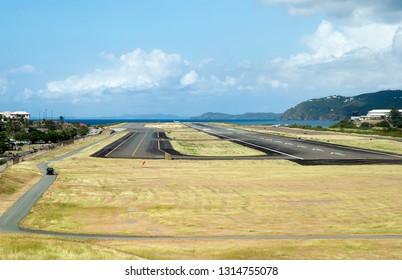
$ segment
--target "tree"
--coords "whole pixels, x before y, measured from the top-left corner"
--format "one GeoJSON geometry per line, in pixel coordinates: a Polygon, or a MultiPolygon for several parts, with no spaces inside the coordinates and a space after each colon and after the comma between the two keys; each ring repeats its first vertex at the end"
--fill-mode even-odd
{"type": "Polygon", "coordinates": [[[393,107],[390,112],[389,119],[390,124],[394,127],[402,128],[402,115],[400,111],[397,108],[393,107]]]}
{"type": "Polygon", "coordinates": [[[370,129],[371,128],[371,124],[367,122],[363,122],[362,124],[361,122],[360,128],[363,129],[370,129]]]}
{"type": "Polygon", "coordinates": [[[3,132],[0,132],[0,154],[2,154],[6,151],[11,149],[11,148],[8,135],[7,134],[5,131],[1,131],[3,132]]]}

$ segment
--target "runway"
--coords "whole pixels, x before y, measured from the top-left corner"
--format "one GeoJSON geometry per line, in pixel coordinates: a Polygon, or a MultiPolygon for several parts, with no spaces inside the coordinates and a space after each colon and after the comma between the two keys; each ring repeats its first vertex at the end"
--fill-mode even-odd
{"type": "Polygon", "coordinates": [[[206,123],[190,123],[188,126],[212,135],[263,151],[270,152],[275,154],[282,155],[284,159],[292,160],[301,164],[328,164],[333,163],[348,164],[359,163],[361,164],[376,163],[402,164],[402,155],[387,153],[337,145],[280,136],[270,134],[253,132],[244,130],[223,127],[206,123]]]}
{"type": "Polygon", "coordinates": [[[254,132],[238,129],[230,128],[208,123],[186,123],[187,126],[217,137],[223,140],[228,140],[238,144],[262,151],[267,155],[263,156],[231,157],[214,157],[190,156],[181,154],[174,150],[170,144],[169,139],[162,138],[163,131],[156,128],[147,128],[144,123],[129,123],[124,128],[129,132],[126,136],[104,148],[93,155],[97,157],[116,158],[165,159],[165,152],[171,155],[171,159],[197,159],[202,160],[235,159],[283,159],[290,160],[303,165],[328,165],[335,164],[339,165],[354,164],[402,164],[402,155],[388,153],[343,146],[275,135],[271,134],[254,132]]]}
{"type": "Polygon", "coordinates": [[[126,136],[103,148],[103,149],[92,155],[96,157],[115,158],[130,158],[153,159],[164,159],[164,152],[161,151],[158,146],[159,139],[158,138],[158,129],[154,128],[147,128],[144,123],[129,123],[124,126],[128,133],[126,136]]]}

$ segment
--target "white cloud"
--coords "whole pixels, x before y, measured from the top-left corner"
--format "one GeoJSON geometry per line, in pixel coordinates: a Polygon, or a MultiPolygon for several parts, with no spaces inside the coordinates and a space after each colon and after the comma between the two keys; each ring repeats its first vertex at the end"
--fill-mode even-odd
{"type": "Polygon", "coordinates": [[[237,80],[235,77],[227,75],[224,79],[221,79],[214,75],[211,75],[210,80],[214,85],[219,86],[215,89],[217,90],[222,89],[220,90],[225,90],[228,88],[233,87],[237,85],[237,80]]]}
{"type": "Polygon", "coordinates": [[[115,54],[111,53],[109,53],[104,51],[100,53],[99,56],[104,58],[108,60],[109,61],[114,62],[118,60],[118,58],[116,58],[115,54]]]}
{"type": "Polygon", "coordinates": [[[301,53],[293,56],[292,59],[295,63],[304,64],[310,64],[328,62],[347,56],[364,56],[379,53],[383,53],[392,49],[396,31],[398,30],[398,25],[374,24],[369,24],[358,26],[343,26],[336,30],[331,22],[323,20],[314,34],[304,37],[303,42],[311,49],[311,53],[301,53]]]}
{"type": "MultiPolygon", "coordinates": [[[[176,77],[182,73],[182,61],[180,55],[176,54],[167,54],[160,50],[154,50],[148,53],[140,49],[137,49],[132,52],[120,56],[113,67],[108,69],[99,69],[91,73],[81,76],[71,76],[61,81],[52,81],[47,84],[47,89],[40,93],[49,97],[58,97],[64,94],[75,95],[87,94],[94,95],[98,95],[107,90],[111,90],[116,92],[123,91],[134,91],[158,88],[170,78],[176,77]]],[[[113,56],[107,54],[109,58],[113,56]]]]}
{"type": "Polygon", "coordinates": [[[9,73],[14,74],[33,74],[39,71],[33,66],[29,64],[22,66],[8,71],[9,73]]]}
{"type": "Polygon", "coordinates": [[[286,6],[290,14],[295,15],[310,15],[320,13],[324,13],[331,17],[346,19],[347,18],[370,18],[374,21],[393,22],[399,22],[402,14],[402,2],[399,0],[323,0],[263,0],[264,3],[271,4],[282,5],[286,6]]]}
{"type": "Polygon", "coordinates": [[[198,73],[196,71],[192,70],[191,71],[185,74],[180,80],[180,84],[183,86],[188,86],[193,84],[197,82],[199,77],[198,73]]]}
{"type": "MultiPolygon", "coordinates": [[[[235,66],[227,72],[228,67],[214,63],[213,57],[205,59],[200,63],[195,63],[184,60],[177,54],[169,54],[159,50],[154,50],[148,53],[140,49],[136,49],[132,52],[124,54],[117,58],[114,54],[102,53],[101,56],[111,61],[112,66],[105,69],[99,69],[83,75],[73,75],[63,80],[47,82],[47,88],[38,91],[39,96],[51,99],[63,99],[76,103],[81,102],[106,100],[108,96],[120,93],[141,96],[147,93],[152,93],[154,98],[167,98],[167,92],[172,96],[176,94],[185,92],[198,94],[211,93],[223,93],[231,91],[241,91],[253,89],[259,90],[261,85],[255,86],[254,70],[250,61],[246,60],[236,65],[243,65],[242,69],[235,66]]],[[[273,88],[284,88],[283,84],[273,80],[268,83],[273,88]]]]}
{"type": "Polygon", "coordinates": [[[340,57],[354,48],[356,48],[356,43],[352,40],[348,40],[345,35],[338,31],[334,30],[332,25],[329,21],[323,20],[314,34],[310,36],[306,36],[304,40],[307,46],[308,46],[312,49],[313,53],[309,58],[313,61],[326,61],[331,60],[334,58],[340,57]]]}
{"type": "Polygon", "coordinates": [[[281,88],[286,89],[288,88],[288,84],[282,82],[276,79],[270,79],[270,78],[263,75],[260,75],[257,79],[257,83],[262,86],[267,86],[267,85],[274,89],[278,89],[281,88]]]}
{"type": "Polygon", "coordinates": [[[15,101],[20,102],[24,102],[29,100],[33,97],[34,93],[31,89],[27,88],[26,88],[21,92],[17,93],[17,95],[15,97],[15,101]]]}
{"type": "Polygon", "coordinates": [[[239,68],[248,69],[252,68],[253,65],[251,61],[247,59],[244,59],[244,60],[239,63],[238,63],[237,67],[239,68]]]}
{"type": "Polygon", "coordinates": [[[395,32],[392,43],[392,48],[393,52],[397,55],[402,55],[402,26],[395,32]]]}
{"type": "Polygon", "coordinates": [[[323,14],[329,17],[321,22],[314,33],[303,37],[302,41],[311,51],[301,53],[297,53],[287,58],[277,58],[268,64],[269,71],[276,74],[277,79],[288,85],[290,89],[296,89],[300,92],[305,91],[341,92],[353,89],[357,91],[366,90],[373,90],[387,88],[402,88],[402,81],[398,77],[402,70],[401,58],[402,50],[402,1],[390,0],[379,1],[375,0],[341,0],[337,1],[327,0],[264,0],[265,3],[271,4],[284,5],[292,15],[302,15],[323,14]]]}

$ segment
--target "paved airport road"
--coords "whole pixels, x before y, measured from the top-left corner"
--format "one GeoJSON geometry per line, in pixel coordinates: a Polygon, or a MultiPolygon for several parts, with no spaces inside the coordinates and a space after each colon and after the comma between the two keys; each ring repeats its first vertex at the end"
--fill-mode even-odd
{"type": "Polygon", "coordinates": [[[130,123],[123,126],[129,133],[133,134],[125,140],[104,156],[110,158],[130,158],[153,159],[160,159],[164,158],[164,153],[159,150],[158,147],[157,128],[147,128],[144,123],[130,123]]]}
{"type": "MultiPolygon", "coordinates": [[[[0,217],[0,232],[21,232],[19,225],[22,220],[27,216],[34,205],[53,183],[56,179],[58,175],[44,175],[41,180],[34,186],[29,190],[11,207],[0,217]]],[[[39,164],[38,167],[43,174],[45,174],[47,167],[49,163],[59,161],[70,156],[75,154],[87,148],[106,140],[104,139],[99,141],[83,147],[76,150],[55,158],[50,161],[46,161],[39,164]]],[[[114,137],[114,135],[110,135],[107,139],[114,137]]]]}
{"type": "Polygon", "coordinates": [[[219,137],[230,140],[234,142],[281,155],[286,159],[298,160],[299,162],[313,160],[348,160],[385,161],[402,161],[402,155],[386,153],[336,145],[316,142],[262,133],[252,132],[238,129],[228,128],[216,125],[201,123],[191,123],[187,125],[204,132],[219,136],[219,137]]]}

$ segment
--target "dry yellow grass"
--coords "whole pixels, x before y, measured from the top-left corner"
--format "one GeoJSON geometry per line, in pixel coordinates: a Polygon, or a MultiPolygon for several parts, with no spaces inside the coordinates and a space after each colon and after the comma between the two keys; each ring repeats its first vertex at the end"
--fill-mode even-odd
{"type": "MultiPolygon", "coordinates": [[[[88,158],[90,154],[97,150],[98,146],[87,149],[77,155],[53,164],[60,174],[56,182],[38,203],[24,222],[24,226],[53,231],[154,236],[214,236],[241,235],[248,236],[271,235],[341,235],[402,234],[402,208],[401,204],[402,166],[301,166],[285,161],[257,161],[253,160],[237,161],[178,161],[148,160],[144,168],[140,168],[141,160],[108,159],[88,158]]],[[[14,252],[11,246],[1,252],[4,258],[30,258],[35,259],[56,258],[67,259],[72,258],[83,259],[90,258],[83,252],[110,248],[109,255],[98,255],[94,252],[91,258],[197,259],[402,259],[402,240],[287,240],[233,239],[211,240],[88,240],[79,242],[81,251],[62,252],[74,241],[31,236],[27,239],[13,239],[14,252]],[[39,243],[40,254],[33,250],[23,250],[29,242],[39,243]],[[51,255],[45,253],[51,245],[56,246],[51,255]]],[[[11,241],[8,235],[0,235],[0,248],[11,241]]]]}
{"type": "Polygon", "coordinates": [[[221,240],[173,240],[167,241],[161,240],[131,241],[127,240],[105,241],[93,241],[101,246],[105,246],[146,259],[166,259],[185,260],[189,259],[208,260],[263,260],[267,259],[282,260],[346,260],[388,260],[393,259],[398,260],[402,259],[402,241],[398,240],[308,240],[304,239],[296,240],[253,240],[223,239],[221,240]]]}
{"type": "Polygon", "coordinates": [[[217,140],[209,141],[211,140],[203,141],[174,141],[170,141],[170,142],[174,150],[175,150],[185,155],[196,156],[262,156],[267,154],[260,151],[242,146],[226,140],[217,140]]]}
{"type": "Polygon", "coordinates": [[[249,260],[280,259],[289,260],[315,259],[319,260],[328,259],[335,260],[354,259],[379,260],[402,259],[402,241],[398,240],[310,240],[303,239],[297,240],[244,240],[232,239],[210,240],[89,240],[54,237],[41,235],[15,234],[0,234],[0,260],[136,260],[140,259],[159,260],[169,259],[184,260],[190,259],[207,260],[234,260],[238,259],[249,260]]]}
{"type": "Polygon", "coordinates": [[[58,259],[65,260],[73,260],[77,259],[84,260],[90,260],[133,259],[141,259],[141,258],[132,253],[126,253],[113,248],[96,244],[92,244],[86,241],[75,239],[71,239],[28,234],[0,234],[0,260],[54,260],[58,259]]]}
{"type": "Polygon", "coordinates": [[[25,192],[39,181],[41,177],[41,174],[37,167],[29,162],[23,162],[8,168],[7,170],[0,174],[0,216],[20,198],[25,192]]]}
{"type": "MultiPolygon", "coordinates": [[[[13,165],[0,174],[0,216],[11,206],[29,189],[39,181],[42,175],[37,166],[40,162],[52,159],[56,157],[103,139],[106,139],[106,136],[97,136],[77,141],[73,144],[57,148],[41,154],[29,160],[13,165]]],[[[96,147],[101,148],[102,146],[115,140],[117,138],[113,138],[106,142],[99,143],[96,147]]]]}
{"type": "Polygon", "coordinates": [[[215,235],[219,236],[234,235],[285,235],[402,234],[401,184],[402,180],[402,166],[322,166],[306,167],[283,161],[147,161],[146,168],[139,168],[141,160],[89,159],[84,154],[55,164],[60,173],[56,183],[37,204],[23,224],[27,227],[56,231],[113,234],[176,236],[215,235]]]}
{"type": "Polygon", "coordinates": [[[219,139],[218,137],[204,133],[192,128],[186,126],[180,123],[175,123],[171,124],[166,124],[158,125],[157,127],[165,130],[167,136],[171,139],[171,144],[173,149],[185,155],[196,156],[261,156],[266,154],[263,152],[253,149],[225,140],[219,139]]]}

